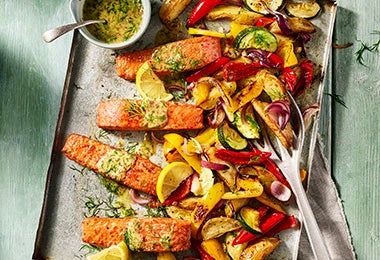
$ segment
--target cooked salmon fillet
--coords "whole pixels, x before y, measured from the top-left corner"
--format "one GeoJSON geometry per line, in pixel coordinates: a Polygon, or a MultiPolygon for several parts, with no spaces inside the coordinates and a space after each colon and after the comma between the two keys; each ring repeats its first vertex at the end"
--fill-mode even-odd
{"type": "MultiPolygon", "coordinates": [[[[109,100],[101,102],[98,106],[97,121],[98,127],[111,130],[187,130],[202,129],[204,126],[203,110],[200,108],[194,105],[184,103],[168,102],[163,102],[167,110],[165,114],[166,120],[159,126],[149,126],[146,122],[145,118],[150,118],[153,120],[158,120],[148,112],[147,108],[141,109],[140,108],[143,101],[139,100],[128,100],[124,99],[122,100],[109,100]],[[137,107],[140,109],[136,112],[137,107]]],[[[150,111],[155,110],[155,107],[151,107],[150,111]]],[[[153,102],[147,105],[154,106],[153,102]]],[[[155,111],[157,118],[161,115],[157,115],[157,111],[155,111]]]]}
{"type": "Polygon", "coordinates": [[[136,251],[155,252],[174,251],[182,251],[190,249],[191,227],[191,222],[186,220],[167,218],[126,218],[122,219],[116,218],[87,218],[82,221],[83,242],[102,247],[108,247],[112,245],[116,245],[124,239],[131,250],[136,251]]]}
{"type": "Polygon", "coordinates": [[[123,150],[115,148],[103,143],[79,134],[71,134],[67,139],[62,150],[66,157],[90,169],[99,174],[116,181],[121,184],[146,193],[156,196],[156,183],[161,170],[161,168],[149,160],[129,153],[123,150]]]}
{"type": "Polygon", "coordinates": [[[116,69],[119,76],[128,80],[134,80],[138,70],[145,61],[150,61],[155,72],[159,74],[163,74],[173,72],[181,72],[198,69],[212,62],[221,56],[221,52],[220,39],[218,38],[207,36],[201,36],[165,44],[157,47],[121,54],[116,57],[116,69]]]}

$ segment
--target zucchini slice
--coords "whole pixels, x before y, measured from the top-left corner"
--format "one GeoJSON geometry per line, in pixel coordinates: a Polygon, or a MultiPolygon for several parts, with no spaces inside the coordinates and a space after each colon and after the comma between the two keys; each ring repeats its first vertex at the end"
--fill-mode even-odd
{"type": "Polygon", "coordinates": [[[310,19],[316,17],[319,13],[321,9],[320,5],[315,1],[311,1],[313,2],[306,2],[292,3],[288,3],[285,8],[286,13],[290,16],[298,17],[303,18],[310,19]]]}
{"type": "Polygon", "coordinates": [[[268,13],[268,12],[265,8],[265,7],[262,3],[262,1],[264,1],[269,8],[269,9],[273,10],[277,10],[276,11],[281,9],[286,1],[285,0],[243,0],[243,3],[245,7],[249,10],[265,15],[269,14],[268,13]]]}
{"type": "Polygon", "coordinates": [[[225,122],[218,127],[218,139],[221,144],[227,149],[242,150],[246,148],[248,144],[247,140],[242,137],[239,133],[239,132],[234,129],[228,125],[229,124],[225,122]]]}
{"type": "Polygon", "coordinates": [[[255,119],[254,111],[253,110],[253,106],[249,103],[234,113],[234,119],[233,124],[237,129],[245,138],[252,139],[259,138],[260,136],[260,127],[258,123],[255,119]]]}
{"type": "Polygon", "coordinates": [[[237,218],[240,222],[242,224],[243,228],[252,233],[257,235],[261,235],[263,233],[262,232],[259,226],[260,222],[260,215],[259,211],[255,209],[248,206],[244,206],[246,207],[241,208],[237,216],[237,218]]]}
{"type": "Polygon", "coordinates": [[[275,52],[278,46],[278,42],[276,36],[267,29],[263,27],[259,27],[253,26],[254,27],[249,27],[241,31],[236,37],[234,41],[234,47],[238,49],[248,49],[253,48],[260,49],[271,52],[275,52]]]}

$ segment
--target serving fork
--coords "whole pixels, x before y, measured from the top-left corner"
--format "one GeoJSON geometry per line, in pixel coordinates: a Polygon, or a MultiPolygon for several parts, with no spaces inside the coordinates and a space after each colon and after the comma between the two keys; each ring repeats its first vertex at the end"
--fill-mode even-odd
{"type": "Polygon", "coordinates": [[[301,213],[302,219],[315,259],[322,260],[326,260],[330,259],[329,253],[314,215],[306,195],[299,172],[300,172],[299,164],[300,164],[301,155],[305,134],[305,128],[302,114],[296,102],[289,92],[288,93],[291,110],[294,114],[293,119],[294,119],[293,126],[297,128],[293,133],[293,148],[289,151],[282,145],[277,137],[270,139],[268,134],[265,129],[262,132],[263,145],[256,141],[255,144],[260,150],[271,152],[272,156],[271,157],[280,169],[287,180],[295,196],[298,207],[301,213]],[[278,153],[272,144],[272,140],[276,142],[278,153]]]}

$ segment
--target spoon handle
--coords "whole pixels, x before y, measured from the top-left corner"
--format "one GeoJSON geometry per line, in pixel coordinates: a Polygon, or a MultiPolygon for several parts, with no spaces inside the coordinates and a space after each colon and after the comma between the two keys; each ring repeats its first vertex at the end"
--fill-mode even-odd
{"type": "Polygon", "coordinates": [[[99,19],[101,20],[89,20],[77,23],[68,24],[60,27],[54,28],[45,32],[43,35],[43,40],[48,43],[51,42],[57,38],[70,31],[84,26],[96,23],[103,23],[107,22],[103,19],[99,19]]]}

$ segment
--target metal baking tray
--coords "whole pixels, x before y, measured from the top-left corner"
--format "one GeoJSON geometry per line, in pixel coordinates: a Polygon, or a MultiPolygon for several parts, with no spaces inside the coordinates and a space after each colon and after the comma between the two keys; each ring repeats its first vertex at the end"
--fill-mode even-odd
{"type": "MultiPolygon", "coordinates": [[[[106,135],[96,125],[96,106],[102,100],[124,98],[138,98],[134,84],[117,76],[115,66],[115,51],[100,48],[87,42],[76,30],[73,37],[66,78],[62,95],[60,111],[57,123],[49,168],[47,173],[44,200],[35,242],[33,259],[85,259],[84,252],[80,249],[83,245],[81,238],[82,234],[81,225],[85,211],[84,204],[87,197],[109,198],[109,193],[99,181],[98,177],[95,173],[88,171],[77,172],[77,164],[67,159],[60,151],[68,135],[72,133],[77,133],[96,138],[101,141],[114,145],[122,139],[127,143],[142,142],[144,133],[123,133],[112,131],[106,135]]],[[[301,108],[316,103],[321,105],[324,89],[336,11],[337,7],[335,1],[319,1],[323,8],[322,12],[317,18],[312,20],[318,31],[312,35],[312,40],[308,44],[308,56],[318,66],[318,77],[307,91],[298,101],[301,108]]],[[[297,259],[300,230],[289,230],[281,233],[280,238],[284,241],[271,257],[271,259],[297,259]]],[[[319,115],[317,115],[307,130],[307,136],[302,157],[302,164],[310,173],[315,143],[318,133],[319,115]]],[[[158,10],[160,1],[152,0],[152,18],[148,31],[142,40],[132,48],[140,49],[152,46],[156,34],[162,26],[158,18],[158,10]]],[[[288,206],[290,213],[300,216],[293,200],[288,206]]],[[[150,159],[161,166],[165,165],[162,158],[157,155],[150,159]]],[[[155,259],[153,254],[141,254],[138,259],[155,259]]]]}

